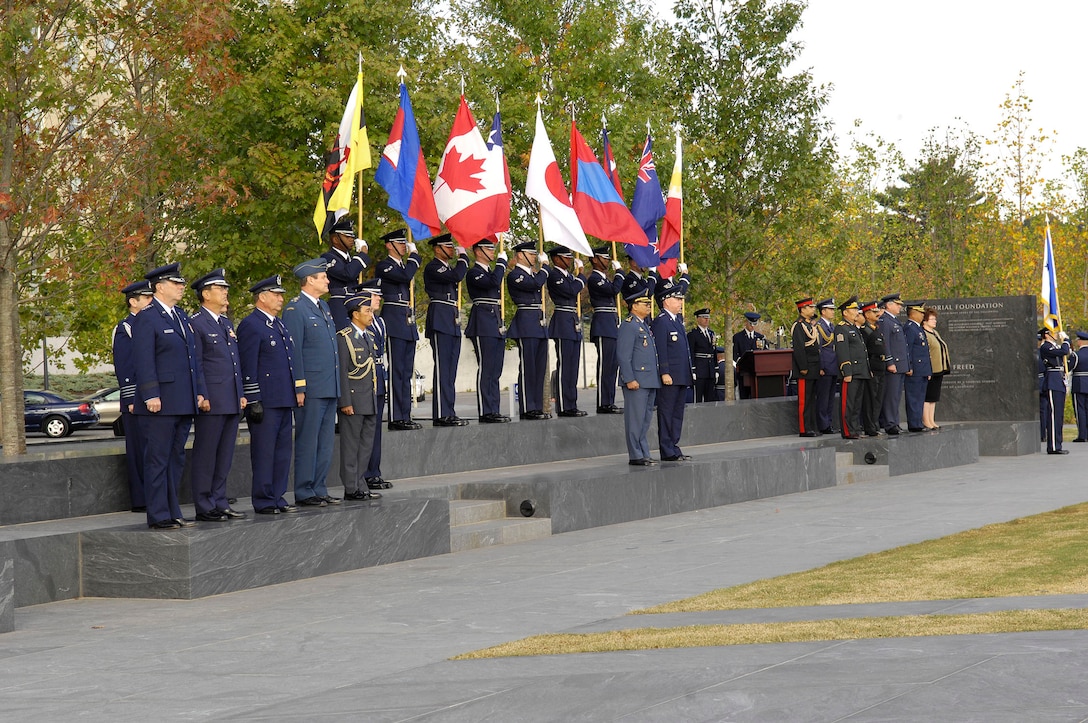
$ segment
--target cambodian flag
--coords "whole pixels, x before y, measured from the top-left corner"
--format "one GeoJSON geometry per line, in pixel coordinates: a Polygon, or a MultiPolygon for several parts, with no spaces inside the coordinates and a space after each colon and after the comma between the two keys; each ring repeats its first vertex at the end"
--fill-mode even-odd
{"type": "Polygon", "coordinates": [[[421,148],[416,122],[405,84],[400,82],[400,104],[386,145],[375,174],[375,181],[385,189],[389,196],[388,207],[400,212],[415,239],[425,239],[437,234],[441,228],[429,176],[421,148]]]}
{"type": "Polygon", "coordinates": [[[645,233],[633,217],[594,154],[578,131],[576,126],[572,121],[571,130],[571,170],[573,195],[572,204],[586,233],[601,239],[643,246],[647,246],[649,242],[645,233]]]}
{"type": "Polygon", "coordinates": [[[642,268],[658,267],[661,261],[657,251],[657,223],[665,215],[666,209],[660,184],[652,156],[652,139],[648,133],[640,161],[631,208],[632,215],[641,226],[650,243],[647,247],[626,245],[625,249],[629,257],[642,268]]]}

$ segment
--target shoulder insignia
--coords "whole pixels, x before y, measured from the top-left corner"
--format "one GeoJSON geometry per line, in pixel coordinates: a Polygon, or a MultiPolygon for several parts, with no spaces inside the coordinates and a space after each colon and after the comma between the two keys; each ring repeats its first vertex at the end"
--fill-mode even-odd
{"type": "Polygon", "coordinates": [[[338,331],[336,333],[341,336],[347,337],[351,332],[351,327],[345,327],[345,328],[338,331]]]}

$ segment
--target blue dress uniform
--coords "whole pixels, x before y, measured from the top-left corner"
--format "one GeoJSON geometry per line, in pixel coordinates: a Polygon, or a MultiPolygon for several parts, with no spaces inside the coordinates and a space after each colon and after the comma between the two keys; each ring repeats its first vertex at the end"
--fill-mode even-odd
{"type": "MultiPolygon", "coordinates": [[[[382,317],[385,322],[390,379],[389,380],[390,414],[389,429],[394,430],[418,429],[422,427],[411,420],[412,393],[411,384],[414,369],[416,346],[419,337],[410,291],[413,280],[421,265],[421,258],[418,253],[410,252],[402,262],[390,256],[376,263],[374,276],[382,281],[383,307],[382,317]]],[[[407,238],[407,231],[402,229],[383,236],[387,243],[404,243],[407,238]]]]}
{"type": "Polygon", "coordinates": [[[900,401],[903,397],[906,374],[911,368],[903,328],[892,311],[886,307],[890,302],[898,306],[902,303],[898,292],[882,297],[879,307],[886,309],[877,322],[884,338],[887,361],[885,368],[884,387],[879,424],[890,435],[898,434],[903,431],[900,427],[900,401]],[[890,370],[893,365],[896,371],[890,370]]]}
{"type": "MultiPolygon", "coordinates": [[[[766,348],[766,340],[764,335],[754,330],[743,329],[732,336],[732,356],[734,368],[743,354],[766,348]]],[[[738,393],[738,399],[751,399],[754,391],[750,386],[744,385],[740,375],[735,375],[735,383],[738,393]]],[[[743,315],[750,324],[755,324],[762,316],[755,312],[747,312],[743,315]]]]}
{"type": "MultiPolygon", "coordinates": [[[[185,464],[185,446],[198,403],[204,392],[200,360],[196,352],[195,335],[187,316],[177,305],[170,309],[157,299],[137,314],[132,326],[133,356],[135,365],[136,393],[133,410],[144,435],[144,489],[149,527],[170,528],[180,526],[182,518],[178,496],[178,489],[185,464]],[[157,398],[162,405],[155,414],[148,410],[146,402],[157,398]]],[[[153,270],[146,276],[153,288],[162,283],[185,284],[176,263],[153,270]]]]}
{"type": "MultiPolygon", "coordinates": [[[[507,289],[511,300],[516,308],[507,336],[516,341],[519,352],[519,412],[522,419],[548,419],[551,415],[543,412],[544,380],[547,365],[547,339],[542,301],[542,290],[547,281],[548,271],[542,268],[536,273],[518,264],[506,276],[507,289]]],[[[531,241],[516,245],[512,250],[516,253],[524,251],[535,252],[535,246],[531,241]]]]}
{"type": "Polygon", "coordinates": [[[621,290],[621,295],[626,299],[630,294],[641,291],[647,293],[652,299],[656,297],[656,288],[659,278],[655,272],[650,272],[644,273],[633,270],[629,270],[623,280],[621,290]]]}
{"type": "MultiPolygon", "coordinates": [[[[295,392],[305,394],[303,405],[295,410],[296,424],[294,452],[294,489],[296,505],[317,506],[340,501],[328,495],[327,477],[331,464],[335,435],[336,408],[340,393],[340,378],[335,326],[327,304],[302,292],[286,304],[282,314],[283,322],[292,338],[295,351],[294,366],[296,377],[295,392]]],[[[298,264],[293,271],[301,280],[325,270],[326,260],[318,258],[298,264]]]]}
{"type": "MultiPolygon", "coordinates": [[[[688,333],[688,341],[692,356],[691,362],[695,376],[694,399],[696,403],[717,401],[717,395],[715,390],[717,334],[711,329],[697,324],[688,333]]],[[[709,319],[710,315],[710,308],[702,308],[695,312],[696,319],[704,318],[709,319]]]]}
{"type": "MultiPolygon", "coordinates": [[[[577,383],[580,364],[580,353],[583,336],[577,298],[585,287],[585,279],[553,264],[548,273],[547,287],[554,306],[548,329],[548,337],[554,340],[557,363],[557,399],[558,417],[585,417],[587,413],[577,408],[577,383]]],[[[551,252],[554,256],[570,260],[574,256],[567,247],[557,246],[551,252]]]]}
{"type": "MultiPolygon", "coordinates": [[[[340,360],[340,385],[341,393],[338,405],[340,409],[340,475],[347,500],[363,500],[381,498],[380,493],[370,491],[366,476],[374,442],[378,407],[376,391],[376,353],[369,327],[364,328],[353,324],[337,332],[337,341],[340,360]],[[351,407],[352,414],[344,414],[345,407],[351,407]]],[[[354,290],[345,303],[345,309],[350,314],[359,307],[371,307],[371,294],[354,290]]]]}
{"type": "MultiPolygon", "coordinates": [[[[252,488],[251,497],[255,511],[262,514],[277,514],[283,511],[295,511],[284,498],[288,485],[292,454],[293,411],[296,405],[293,340],[280,319],[257,308],[238,324],[237,333],[243,380],[243,393],[247,400],[246,414],[251,441],[252,488]]],[[[249,291],[257,295],[265,291],[281,294],[285,293],[279,275],[257,282],[249,291]]]]}
{"type": "MultiPolygon", "coordinates": [[[[1073,442],[1088,442],[1088,346],[1080,346],[1069,358],[1072,373],[1071,390],[1074,396],[1074,410],[1077,427],[1077,435],[1073,442]]],[[[1079,341],[1088,341],[1088,332],[1078,331],[1076,335],[1079,341]]]]}
{"type": "MultiPolygon", "coordinates": [[[[335,246],[321,255],[328,263],[327,274],[329,281],[329,299],[328,304],[337,329],[346,328],[350,323],[344,306],[347,296],[347,288],[359,284],[362,272],[372,264],[371,258],[363,251],[353,255],[335,246]]],[[[346,245],[351,244],[356,238],[353,222],[346,214],[340,218],[330,231],[330,237],[335,238],[338,234],[346,245]]]]}
{"type": "MultiPolygon", "coordinates": [[[[798,401],[799,433],[801,437],[816,437],[818,429],[818,418],[816,402],[816,392],[820,369],[819,336],[812,322],[802,315],[796,320],[791,328],[792,354],[792,374],[797,383],[798,401]]],[[[795,302],[799,310],[816,306],[810,296],[795,302]]]]}
{"type": "MultiPolygon", "coordinates": [[[[686,458],[679,447],[684,415],[687,389],[694,381],[691,365],[691,357],[682,315],[674,316],[667,311],[662,311],[653,321],[651,327],[657,349],[660,376],[670,375],[672,380],[668,385],[663,383],[657,394],[657,417],[660,455],[663,461],[679,461],[686,458]]],[[[656,290],[659,306],[666,297],[684,297],[687,286],[686,280],[667,279],[657,285],[656,290]]]]}
{"type": "MultiPolygon", "coordinates": [[[[472,303],[465,334],[472,342],[478,366],[477,383],[477,401],[480,423],[503,423],[511,421],[509,417],[500,413],[500,391],[499,384],[504,362],[505,338],[505,326],[501,313],[500,294],[507,267],[506,259],[500,256],[493,269],[478,260],[468,271],[466,277],[467,292],[472,303]]],[[[487,241],[480,241],[474,249],[494,250],[494,244],[487,241]]]]}
{"type": "MultiPolygon", "coordinates": [[[[387,396],[388,380],[388,370],[386,354],[386,327],[383,319],[379,314],[381,310],[376,308],[374,322],[369,330],[375,351],[375,388],[377,409],[376,413],[375,436],[370,459],[365,475],[369,490],[391,488],[392,484],[385,481],[381,472],[382,425],[387,396]]],[[[372,279],[360,285],[360,290],[369,292],[373,298],[380,299],[382,295],[380,279],[372,279]]]]}
{"type": "MultiPolygon", "coordinates": [[[[655,400],[661,385],[657,348],[649,320],[631,314],[621,323],[616,341],[619,379],[623,386],[625,438],[629,454],[629,464],[646,466],[652,462],[648,438],[648,432],[652,419],[655,400]],[[633,381],[638,383],[638,389],[629,389],[626,384],[633,381]]],[[[650,298],[647,292],[635,290],[625,299],[629,305],[641,300],[649,305],[650,298]]]]}
{"type": "Polygon", "coordinates": [[[821,374],[817,377],[816,388],[817,401],[816,403],[819,431],[824,434],[834,433],[834,401],[838,372],[838,363],[834,348],[834,328],[831,322],[822,316],[822,309],[836,309],[834,298],[828,298],[817,303],[817,317],[811,322],[817,334],[820,357],[820,368],[821,374]]]}
{"type": "MultiPolygon", "coordinates": [[[[455,412],[456,392],[456,381],[461,343],[460,312],[458,285],[465,277],[468,267],[467,257],[462,251],[453,265],[436,257],[427,263],[423,273],[424,289],[430,299],[426,314],[425,333],[431,344],[434,363],[432,405],[432,425],[450,427],[467,425],[468,421],[458,417],[455,412]]],[[[442,246],[452,250],[454,246],[450,233],[432,237],[429,242],[432,247],[442,246]]]]}
{"type": "MultiPolygon", "coordinates": [[[[910,432],[927,431],[923,421],[925,394],[929,379],[932,375],[932,363],[930,359],[929,348],[925,333],[918,321],[908,320],[903,326],[903,334],[907,347],[907,357],[911,374],[905,378],[905,394],[908,428],[910,432]]],[[[923,302],[908,303],[908,311],[923,312],[923,302]]]]}
{"type": "Polygon", "coordinates": [[[1046,439],[1047,396],[1044,387],[1046,367],[1042,359],[1041,355],[1037,353],[1037,386],[1039,394],[1039,399],[1040,413],[1039,417],[1040,425],[1040,441],[1045,443],[1046,439]]]}
{"type": "MultiPolygon", "coordinates": [[[[132,327],[137,314],[131,313],[117,324],[114,331],[112,349],[114,366],[120,392],[120,410],[125,439],[127,471],[131,505],[133,512],[144,511],[146,507],[143,487],[143,463],[144,443],[140,424],[128,408],[135,403],[136,393],[135,367],[132,340],[132,327]]],[[[127,300],[136,296],[150,297],[153,293],[149,283],[145,280],[128,285],[122,290],[127,300]]]]}
{"type": "MultiPolygon", "coordinates": [[[[727,373],[727,361],[723,358],[718,361],[716,366],[715,389],[715,401],[725,401],[725,388],[727,373]]],[[[722,345],[715,348],[716,355],[724,357],[725,349],[722,345]]]]}
{"type": "MultiPolygon", "coordinates": [[[[227,479],[233,459],[241,413],[242,377],[237,338],[233,326],[228,318],[202,307],[189,319],[195,335],[197,353],[201,361],[209,410],[197,413],[194,424],[193,457],[191,467],[191,488],[198,521],[222,521],[245,516],[230,509],[226,488],[227,479]]],[[[209,285],[228,287],[223,269],[217,269],[195,281],[192,286],[197,292],[209,285]]]]}
{"type": "Polygon", "coordinates": [[[1053,340],[1053,333],[1045,328],[1038,333],[1045,339],[1039,349],[1040,356],[1045,368],[1043,383],[1043,391],[1046,403],[1045,412],[1045,436],[1048,454],[1067,454],[1068,450],[1062,450],[1065,402],[1066,398],[1065,373],[1065,359],[1072,353],[1068,341],[1064,341],[1059,345],[1053,340]]]}
{"type": "Polygon", "coordinates": [[[868,380],[871,376],[868,363],[868,354],[863,336],[853,321],[847,319],[845,311],[858,309],[857,297],[853,296],[838,307],[844,314],[844,320],[835,327],[835,348],[839,366],[839,376],[841,380],[840,407],[842,426],[841,436],[846,439],[859,439],[861,430],[860,417],[861,406],[868,380]]]}
{"type": "MultiPolygon", "coordinates": [[[[602,269],[595,269],[588,275],[587,282],[589,299],[593,310],[590,325],[590,338],[597,350],[596,381],[598,414],[614,414],[622,411],[615,404],[618,368],[616,348],[620,320],[617,305],[617,297],[621,294],[625,276],[617,270],[610,279],[602,269]]],[[[593,249],[594,256],[607,262],[611,260],[608,244],[593,249]]],[[[618,268],[618,262],[612,266],[618,268]]]]}

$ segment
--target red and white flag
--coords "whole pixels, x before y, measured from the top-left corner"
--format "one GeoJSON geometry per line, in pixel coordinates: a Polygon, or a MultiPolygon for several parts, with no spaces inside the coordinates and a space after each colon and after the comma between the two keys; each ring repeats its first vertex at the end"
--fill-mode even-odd
{"type": "Polygon", "coordinates": [[[460,246],[468,247],[486,238],[509,229],[511,194],[504,157],[489,150],[464,97],[461,95],[460,105],[432,188],[439,216],[460,246]]]}
{"type": "Polygon", "coordinates": [[[526,194],[540,203],[541,226],[545,240],[566,246],[572,250],[589,256],[593,255],[584,231],[575,212],[560,172],[538,105],[535,136],[531,152],[527,177],[526,194]]]}

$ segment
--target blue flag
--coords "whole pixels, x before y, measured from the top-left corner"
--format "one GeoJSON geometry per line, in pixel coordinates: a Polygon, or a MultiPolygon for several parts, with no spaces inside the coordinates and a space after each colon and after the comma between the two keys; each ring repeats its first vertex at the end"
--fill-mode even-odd
{"type": "Polygon", "coordinates": [[[655,267],[661,264],[657,249],[658,232],[657,227],[658,221],[665,216],[666,209],[660,184],[652,156],[652,140],[648,133],[640,162],[631,207],[632,214],[645,233],[650,243],[644,247],[625,243],[625,249],[628,255],[635,263],[644,268],[655,267]]]}
{"type": "Polygon", "coordinates": [[[415,239],[426,239],[439,233],[441,228],[430,180],[424,159],[413,111],[406,87],[402,81],[400,85],[400,104],[386,145],[375,174],[375,181],[385,189],[389,196],[388,206],[400,212],[415,239]]]}
{"type": "Polygon", "coordinates": [[[1057,280],[1049,221],[1047,218],[1042,275],[1040,293],[1044,308],[1043,313],[1044,325],[1053,330],[1060,330],[1061,322],[1060,309],[1058,299],[1057,280]]]}

